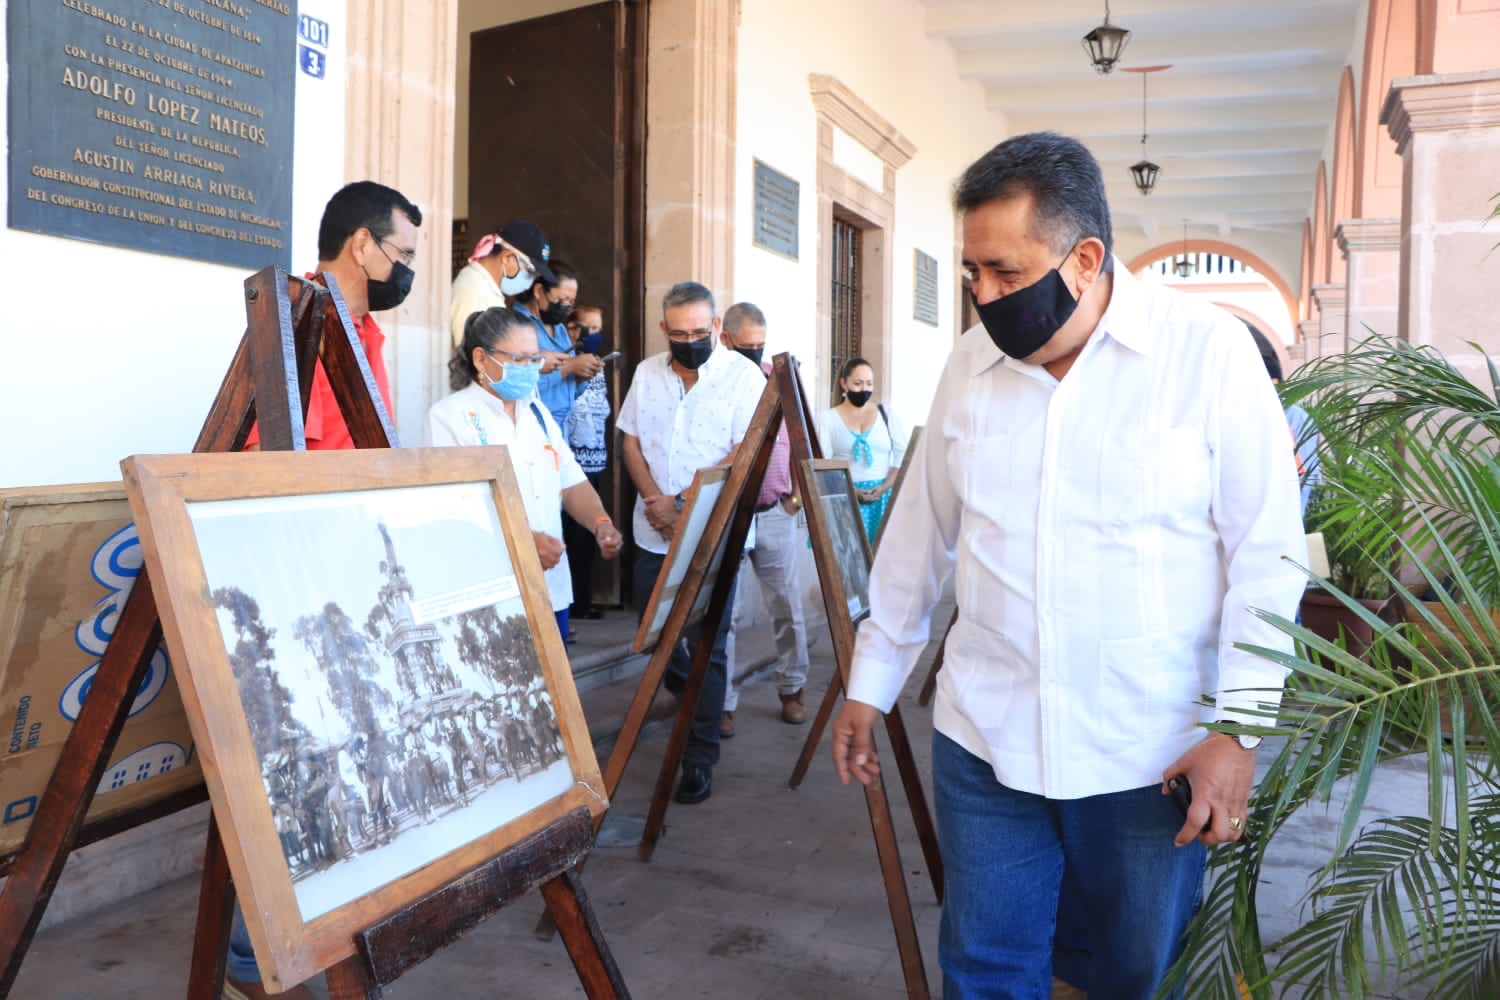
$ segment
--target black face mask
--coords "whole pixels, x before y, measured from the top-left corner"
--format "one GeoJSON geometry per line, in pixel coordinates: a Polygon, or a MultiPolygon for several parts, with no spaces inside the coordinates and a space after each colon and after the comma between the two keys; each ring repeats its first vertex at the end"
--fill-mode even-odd
{"type": "Polygon", "coordinates": [[[975,305],[982,323],[993,342],[1004,353],[1018,360],[1030,356],[1047,344],[1072,315],[1078,304],[1057,268],[1053,268],[1037,282],[988,303],[975,305]]]}
{"type": "Polygon", "coordinates": [[[411,290],[415,275],[413,270],[401,261],[393,261],[391,273],[386,280],[378,280],[367,277],[367,303],[370,312],[378,312],[398,307],[405,299],[411,290]]]}
{"type": "Polygon", "coordinates": [[[547,305],[541,312],[539,318],[549,325],[564,324],[573,311],[573,306],[565,303],[549,301],[547,305]]]}
{"type": "Polygon", "coordinates": [[[861,408],[868,403],[874,393],[870,390],[862,390],[860,391],[847,391],[845,395],[848,401],[856,408],[861,408]]]}
{"type": "Polygon", "coordinates": [[[758,348],[734,348],[737,352],[758,366],[761,365],[764,352],[764,347],[758,348]]]}
{"type": "Polygon", "coordinates": [[[696,370],[707,361],[713,350],[713,338],[709,336],[704,336],[695,340],[684,343],[673,341],[669,343],[671,354],[674,361],[681,366],[690,370],[696,370]]]}

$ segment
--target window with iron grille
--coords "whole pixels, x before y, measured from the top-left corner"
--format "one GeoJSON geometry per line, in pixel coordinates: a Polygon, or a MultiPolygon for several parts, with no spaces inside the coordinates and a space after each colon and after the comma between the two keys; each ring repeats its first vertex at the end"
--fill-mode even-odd
{"type": "Polygon", "coordinates": [[[861,330],[860,313],[861,291],[860,275],[861,231],[851,223],[835,218],[833,222],[833,262],[831,280],[831,366],[832,402],[836,405],[841,398],[837,379],[846,360],[861,356],[861,330]]]}

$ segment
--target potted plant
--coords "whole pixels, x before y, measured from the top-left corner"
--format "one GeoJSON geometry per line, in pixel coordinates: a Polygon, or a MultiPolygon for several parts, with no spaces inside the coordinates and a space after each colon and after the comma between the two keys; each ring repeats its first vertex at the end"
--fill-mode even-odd
{"type": "Polygon", "coordinates": [[[1323,513],[1337,529],[1335,544],[1367,557],[1412,620],[1383,620],[1353,592],[1357,575],[1320,581],[1323,589],[1370,632],[1362,655],[1300,623],[1262,616],[1297,641],[1294,653],[1252,649],[1290,670],[1282,705],[1258,726],[1215,726],[1226,731],[1280,736],[1261,752],[1270,757],[1250,802],[1247,839],[1211,854],[1208,892],[1167,986],[1193,998],[1266,998],[1295,982],[1300,997],[1361,998],[1373,994],[1500,997],[1500,767],[1500,629],[1489,609],[1500,603],[1500,418],[1493,365],[1489,388],[1473,385],[1437,351],[1375,337],[1347,355],[1317,361],[1286,387],[1289,398],[1306,399],[1331,451],[1349,457],[1326,469],[1323,513]],[[1306,920],[1279,940],[1263,941],[1255,899],[1266,858],[1293,815],[1325,803],[1336,823],[1327,861],[1308,876],[1306,920]],[[1404,758],[1420,760],[1428,782],[1426,812],[1365,822],[1362,812],[1384,764],[1404,758]]]}

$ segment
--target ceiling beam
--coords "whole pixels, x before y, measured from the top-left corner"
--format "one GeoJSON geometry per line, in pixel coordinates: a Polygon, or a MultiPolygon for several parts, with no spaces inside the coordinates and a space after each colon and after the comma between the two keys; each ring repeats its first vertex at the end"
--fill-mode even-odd
{"type": "MultiPolygon", "coordinates": [[[[1338,81],[1338,69],[1332,65],[1272,74],[1233,74],[1223,73],[1180,75],[1169,71],[1152,77],[1148,97],[1150,108],[1167,108],[1177,104],[1220,100],[1301,97],[1332,101],[1338,81]]],[[[1072,77],[1065,80],[1019,82],[1001,81],[985,83],[985,100],[990,109],[1021,108],[1038,111],[1085,106],[1133,110],[1138,118],[1143,94],[1138,80],[1117,74],[1103,80],[1072,77]]]]}
{"type": "MultiPolygon", "coordinates": [[[[1149,133],[1154,136],[1175,133],[1203,134],[1283,127],[1310,127],[1322,125],[1331,130],[1336,109],[1335,102],[1313,99],[1285,102],[1207,101],[1201,106],[1160,109],[1148,116],[1149,133]]],[[[1101,136],[1140,135],[1142,122],[1139,114],[1131,115],[1107,110],[1085,109],[1075,112],[1034,113],[1017,109],[993,109],[1005,111],[1009,128],[1019,133],[1050,129],[1070,133],[1087,141],[1101,136]]]]}
{"type": "MultiPolygon", "coordinates": [[[[1328,135],[1328,124],[1320,123],[1316,125],[1287,128],[1246,129],[1233,132],[1216,132],[1198,135],[1179,133],[1151,136],[1149,146],[1152,156],[1159,161],[1169,158],[1178,159],[1206,158],[1216,156],[1251,154],[1301,154],[1321,150],[1328,135]]],[[[1138,133],[1130,135],[1102,136],[1090,137],[1086,143],[1096,158],[1134,161],[1140,158],[1140,138],[1138,133]]]]}

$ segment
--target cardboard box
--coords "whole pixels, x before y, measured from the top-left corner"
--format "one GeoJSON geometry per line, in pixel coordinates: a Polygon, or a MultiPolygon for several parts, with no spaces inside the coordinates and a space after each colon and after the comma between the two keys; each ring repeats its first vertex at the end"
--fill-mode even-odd
{"type": "MultiPolygon", "coordinates": [[[[0,490],[0,859],[14,853],[21,845],[133,582],[143,562],[121,483],[0,490]]],[[[137,808],[203,782],[184,710],[164,645],[153,659],[87,816],[90,823],[137,808]]]]}

